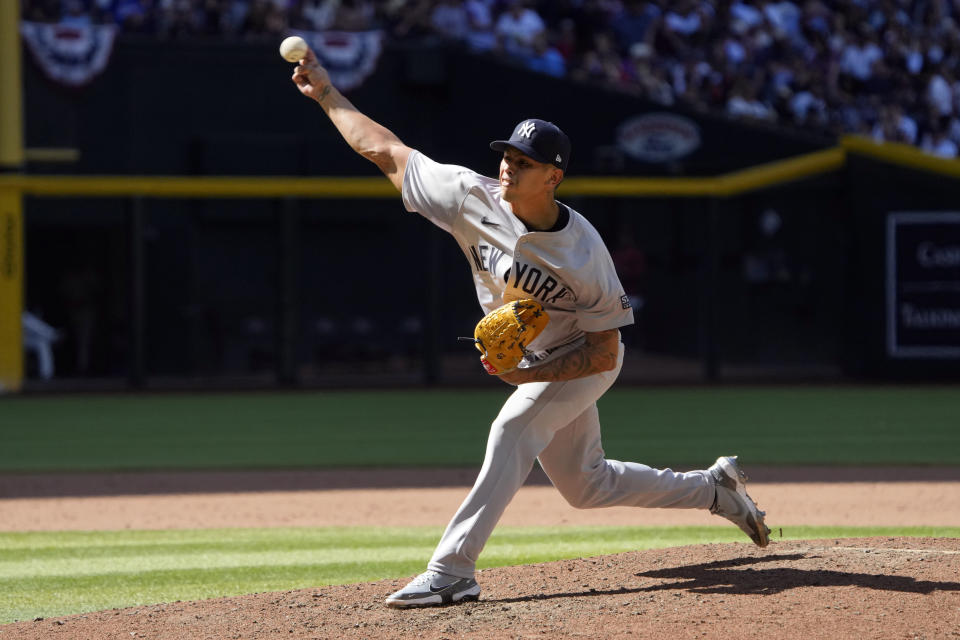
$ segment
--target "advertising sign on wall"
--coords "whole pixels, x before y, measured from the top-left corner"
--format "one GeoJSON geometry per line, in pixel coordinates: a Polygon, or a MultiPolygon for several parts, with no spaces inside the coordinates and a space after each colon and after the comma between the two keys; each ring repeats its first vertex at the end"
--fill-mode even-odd
{"type": "Polygon", "coordinates": [[[886,276],[887,352],[890,357],[901,358],[960,359],[960,212],[890,212],[887,217],[887,272],[886,276]]]}
{"type": "Polygon", "coordinates": [[[697,123],[687,117],[670,113],[649,113],[631,118],[620,124],[616,133],[618,147],[632,157],[647,162],[656,163],[674,161],[687,156],[701,145],[701,135],[697,123]]]}

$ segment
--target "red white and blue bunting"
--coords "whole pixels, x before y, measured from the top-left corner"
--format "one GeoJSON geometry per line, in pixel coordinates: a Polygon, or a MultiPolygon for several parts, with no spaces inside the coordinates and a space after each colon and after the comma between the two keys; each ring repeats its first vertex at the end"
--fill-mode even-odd
{"type": "MultiPolygon", "coordinates": [[[[73,25],[42,23],[22,21],[19,29],[34,59],[52,81],[73,87],[84,86],[104,70],[110,59],[118,29],[115,25],[73,25]]],[[[307,41],[329,73],[334,86],[345,91],[359,87],[375,69],[382,50],[383,33],[380,29],[361,32],[328,31],[324,32],[292,31],[307,41]]]]}
{"type": "Polygon", "coordinates": [[[104,70],[110,58],[117,30],[115,25],[72,25],[41,23],[22,21],[20,27],[20,31],[34,59],[48,77],[54,81],[72,87],[83,86],[104,70]]]}
{"type": "Polygon", "coordinates": [[[380,29],[361,32],[351,32],[329,31],[323,32],[291,31],[290,35],[298,35],[304,38],[328,72],[332,82],[339,90],[346,91],[359,87],[368,76],[375,70],[382,49],[383,33],[380,29]]]}

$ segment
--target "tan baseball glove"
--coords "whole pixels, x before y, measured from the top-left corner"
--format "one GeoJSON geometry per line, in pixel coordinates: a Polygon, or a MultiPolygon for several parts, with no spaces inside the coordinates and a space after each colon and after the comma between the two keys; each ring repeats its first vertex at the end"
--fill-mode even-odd
{"type": "Polygon", "coordinates": [[[488,373],[495,376],[514,370],[526,354],[526,347],[539,335],[549,322],[549,316],[540,303],[532,299],[522,299],[507,303],[487,314],[476,326],[474,336],[475,345],[482,355],[481,362],[488,373]]]}

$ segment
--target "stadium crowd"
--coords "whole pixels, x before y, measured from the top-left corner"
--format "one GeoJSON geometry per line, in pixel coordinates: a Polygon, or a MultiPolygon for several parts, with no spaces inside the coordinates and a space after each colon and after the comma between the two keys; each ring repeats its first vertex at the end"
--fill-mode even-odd
{"type": "Polygon", "coordinates": [[[539,0],[71,0],[22,0],[25,20],[79,24],[116,23],[123,31],[170,39],[194,37],[278,38],[288,30],[361,30],[382,28],[395,39],[439,38],[555,76],[612,85],[665,106],[676,105],[697,110],[722,111],[730,115],[832,135],[854,133],[914,145],[942,157],[957,157],[960,137],[960,0],[539,0]]]}

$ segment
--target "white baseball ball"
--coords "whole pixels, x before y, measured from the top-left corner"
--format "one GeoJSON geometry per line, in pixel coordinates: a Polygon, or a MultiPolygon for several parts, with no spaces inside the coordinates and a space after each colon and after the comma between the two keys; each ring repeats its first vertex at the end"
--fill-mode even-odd
{"type": "Polygon", "coordinates": [[[279,49],[281,56],[289,62],[298,62],[306,56],[308,50],[308,46],[305,40],[299,36],[291,36],[284,39],[281,43],[279,49]]]}

